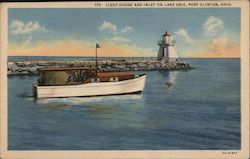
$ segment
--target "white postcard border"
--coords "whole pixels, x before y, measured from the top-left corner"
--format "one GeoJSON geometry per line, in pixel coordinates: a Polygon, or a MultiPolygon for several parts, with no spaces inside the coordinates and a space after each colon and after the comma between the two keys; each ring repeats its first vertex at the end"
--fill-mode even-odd
{"type": "MultiPolygon", "coordinates": [[[[117,2],[113,1],[109,2],[57,2],[21,3],[1,3],[1,28],[0,32],[1,36],[0,41],[0,52],[1,50],[0,59],[1,64],[0,77],[0,88],[1,92],[0,103],[1,104],[0,111],[0,129],[1,127],[0,136],[1,141],[0,148],[1,148],[0,152],[1,158],[6,159],[44,159],[42,158],[53,159],[58,158],[62,159],[75,158],[73,159],[84,158],[96,159],[101,158],[123,159],[154,158],[226,158],[249,158],[249,2],[246,0],[240,1],[207,1],[210,3],[230,3],[232,7],[241,7],[241,150],[180,150],[176,151],[170,150],[143,150],[139,151],[135,150],[131,151],[123,150],[107,151],[98,151],[100,150],[88,151],[83,150],[81,151],[18,151],[7,150],[8,137],[7,120],[8,122],[7,85],[7,59],[8,37],[8,31],[7,27],[8,21],[8,9],[11,8],[82,8],[112,8],[114,7],[104,5],[110,3],[150,3],[184,3],[205,2],[203,1],[136,1],[132,2],[126,1],[122,2],[122,1],[117,2]],[[101,3],[101,7],[96,4],[101,3]]],[[[213,8],[213,6],[199,6],[195,7],[187,6],[163,7],[157,6],[154,8],[213,8]]],[[[138,8],[151,8],[155,6],[146,6],[138,8]]],[[[132,7],[116,7],[114,8],[130,8],[132,7]]]]}

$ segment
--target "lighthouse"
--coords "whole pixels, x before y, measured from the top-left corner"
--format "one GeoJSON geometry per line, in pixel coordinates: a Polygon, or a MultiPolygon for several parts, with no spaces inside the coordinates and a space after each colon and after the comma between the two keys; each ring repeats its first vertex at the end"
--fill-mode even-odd
{"type": "Polygon", "coordinates": [[[159,49],[158,54],[157,60],[169,62],[172,61],[176,61],[178,58],[178,56],[176,52],[175,46],[175,42],[172,35],[166,31],[162,36],[160,40],[158,40],[159,49]]]}

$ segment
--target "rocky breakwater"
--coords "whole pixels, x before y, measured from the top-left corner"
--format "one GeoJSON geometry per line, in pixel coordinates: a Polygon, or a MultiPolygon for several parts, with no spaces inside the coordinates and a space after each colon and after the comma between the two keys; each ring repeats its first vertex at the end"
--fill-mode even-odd
{"type": "MultiPolygon", "coordinates": [[[[178,70],[191,69],[192,67],[190,63],[186,62],[175,61],[171,62],[153,61],[126,61],[120,60],[114,61],[110,60],[107,60],[103,61],[98,61],[98,66],[99,70],[103,72],[120,71],[129,71],[150,70],[178,70]]],[[[8,75],[28,75],[37,74],[37,69],[47,67],[95,67],[95,61],[23,61],[21,62],[8,62],[8,75]]]]}

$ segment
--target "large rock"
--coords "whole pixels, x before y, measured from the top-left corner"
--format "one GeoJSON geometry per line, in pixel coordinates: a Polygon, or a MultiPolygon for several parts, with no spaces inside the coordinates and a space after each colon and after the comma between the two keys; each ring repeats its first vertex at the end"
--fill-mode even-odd
{"type": "Polygon", "coordinates": [[[36,64],[39,66],[49,66],[50,64],[49,65],[48,61],[40,61],[36,64]]]}
{"type": "Polygon", "coordinates": [[[148,66],[147,64],[147,69],[151,70],[154,69],[155,69],[155,65],[151,64],[149,64],[148,66]]]}
{"type": "Polygon", "coordinates": [[[8,64],[8,70],[14,72],[18,71],[19,69],[19,68],[16,64],[12,63],[13,64],[8,64]]]}
{"type": "Polygon", "coordinates": [[[26,67],[20,67],[18,71],[21,72],[28,71],[28,68],[26,67]]]}
{"type": "Polygon", "coordinates": [[[113,66],[115,69],[119,69],[124,70],[125,69],[125,65],[119,65],[117,64],[113,66]]]}
{"type": "Polygon", "coordinates": [[[19,67],[25,67],[25,63],[23,62],[16,62],[16,65],[19,67]]]}
{"type": "Polygon", "coordinates": [[[33,74],[37,74],[38,73],[37,69],[40,67],[30,67],[28,70],[29,73],[33,74]]]}
{"type": "Polygon", "coordinates": [[[138,63],[139,68],[145,68],[146,66],[146,64],[142,63],[138,63]]]}

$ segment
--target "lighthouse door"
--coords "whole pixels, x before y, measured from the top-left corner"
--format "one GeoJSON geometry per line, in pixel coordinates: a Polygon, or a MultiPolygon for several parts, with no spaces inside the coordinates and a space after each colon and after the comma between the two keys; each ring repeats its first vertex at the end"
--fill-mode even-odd
{"type": "Polygon", "coordinates": [[[164,60],[168,60],[169,56],[169,50],[167,45],[164,49],[164,54],[163,58],[164,60]]]}

